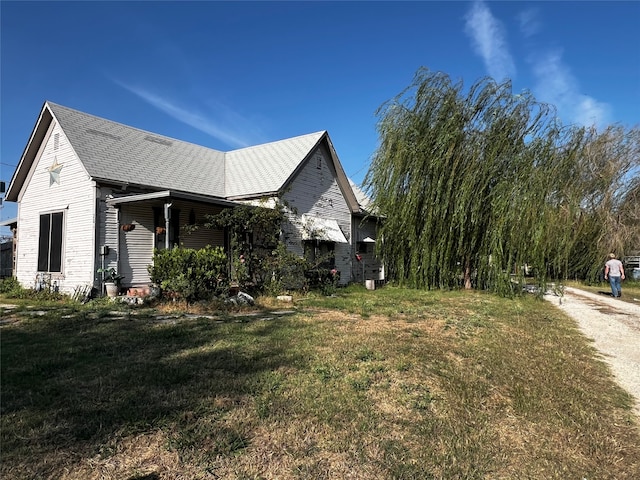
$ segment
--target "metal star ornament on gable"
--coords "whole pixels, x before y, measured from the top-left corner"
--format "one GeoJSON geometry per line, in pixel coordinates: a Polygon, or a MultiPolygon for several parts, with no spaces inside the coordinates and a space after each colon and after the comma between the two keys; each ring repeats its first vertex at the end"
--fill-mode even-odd
{"type": "Polygon", "coordinates": [[[57,159],[57,157],[54,157],[54,161],[52,165],[47,169],[49,171],[50,187],[54,183],[60,184],[60,172],[64,165],[58,164],[57,159]]]}

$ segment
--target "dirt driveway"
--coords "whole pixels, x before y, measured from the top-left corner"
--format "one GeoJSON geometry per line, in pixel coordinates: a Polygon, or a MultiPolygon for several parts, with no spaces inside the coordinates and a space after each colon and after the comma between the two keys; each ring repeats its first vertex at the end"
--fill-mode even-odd
{"type": "Polygon", "coordinates": [[[619,384],[636,398],[635,413],[640,417],[640,301],[637,305],[610,297],[567,287],[562,298],[551,294],[544,296],[547,300],[554,303],[571,317],[576,320],[579,327],[586,336],[594,340],[594,346],[601,352],[603,360],[608,363],[619,384]]]}

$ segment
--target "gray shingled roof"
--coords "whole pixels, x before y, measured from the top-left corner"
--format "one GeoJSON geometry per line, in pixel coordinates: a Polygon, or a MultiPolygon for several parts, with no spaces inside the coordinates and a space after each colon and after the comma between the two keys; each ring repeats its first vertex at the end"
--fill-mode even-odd
{"type": "Polygon", "coordinates": [[[349,183],[355,196],[358,203],[361,209],[361,210],[365,211],[370,212],[371,206],[371,201],[367,194],[357,185],[349,178],[349,183]]]}
{"type": "Polygon", "coordinates": [[[271,193],[280,189],[287,181],[300,164],[318,143],[326,132],[322,131],[275,142],[234,150],[226,154],[226,182],[225,189],[227,198],[235,198],[245,196],[254,196],[271,193]]]}
{"type": "Polygon", "coordinates": [[[227,152],[219,151],[138,129],[62,106],[51,102],[45,103],[58,121],[90,176],[97,180],[142,185],[163,189],[169,189],[225,198],[251,197],[275,192],[282,188],[301,163],[327,132],[323,131],[227,152]]]}
{"type": "Polygon", "coordinates": [[[48,106],[58,121],[90,176],[96,179],[125,183],[145,185],[162,189],[173,189],[213,196],[224,197],[224,152],[219,151],[148,132],[91,115],[56,104],[47,101],[48,106]]]}

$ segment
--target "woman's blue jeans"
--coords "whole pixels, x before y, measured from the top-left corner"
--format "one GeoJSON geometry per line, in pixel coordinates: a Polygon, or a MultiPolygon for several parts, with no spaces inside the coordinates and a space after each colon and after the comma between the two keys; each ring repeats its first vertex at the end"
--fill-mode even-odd
{"type": "Polygon", "coordinates": [[[619,276],[609,276],[609,280],[611,287],[612,293],[614,297],[618,297],[621,296],[621,277],[619,276]]]}

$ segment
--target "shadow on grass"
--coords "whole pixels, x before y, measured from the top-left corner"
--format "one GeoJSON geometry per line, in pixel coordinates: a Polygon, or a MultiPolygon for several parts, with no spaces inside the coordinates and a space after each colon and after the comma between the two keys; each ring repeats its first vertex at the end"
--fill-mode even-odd
{"type": "Polygon", "coordinates": [[[2,328],[1,372],[2,376],[1,435],[5,468],[20,462],[42,462],[42,458],[64,451],[87,455],[94,454],[114,437],[148,431],[184,422],[185,417],[204,415],[210,420],[223,417],[235,404],[261,387],[261,375],[285,366],[301,368],[304,361],[286,348],[289,338],[302,327],[285,319],[239,323],[220,324],[206,319],[187,320],[171,324],[162,324],[145,319],[91,319],[84,315],[67,318],[51,313],[45,317],[25,320],[2,328]]]}
{"type": "Polygon", "coordinates": [[[126,480],[160,480],[160,476],[156,473],[152,473],[146,475],[131,477],[126,480]]]}

